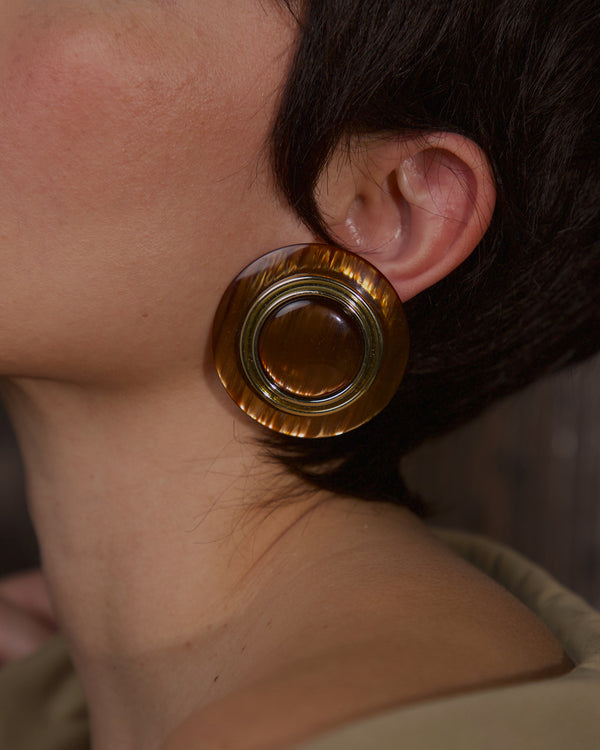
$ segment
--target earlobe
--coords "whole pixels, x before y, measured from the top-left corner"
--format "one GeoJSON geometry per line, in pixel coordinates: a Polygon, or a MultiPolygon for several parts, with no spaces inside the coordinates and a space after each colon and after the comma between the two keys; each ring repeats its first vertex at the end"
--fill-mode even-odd
{"type": "Polygon", "coordinates": [[[480,242],[492,217],[495,201],[495,190],[490,168],[484,154],[475,143],[460,135],[443,133],[425,137],[421,135],[412,139],[384,140],[358,152],[357,162],[347,163],[345,171],[337,165],[337,182],[332,186],[330,174],[327,194],[323,196],[324,210],[331,220],[332,230],[341,242],[373,263],[394,285],[401,299],[405,301],[441,280],[465,260],[480,242]]]}

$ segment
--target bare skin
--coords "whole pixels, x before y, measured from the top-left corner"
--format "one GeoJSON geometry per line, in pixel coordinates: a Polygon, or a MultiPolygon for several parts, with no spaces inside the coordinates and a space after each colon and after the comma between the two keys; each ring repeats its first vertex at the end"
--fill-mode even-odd
{"type": "MultiPolygon", "coordinates": [[[[316,240],[276,192],[265,148],[298,30],[288,14],[267,4],[236,0],[36,2],[21,0],[3,8],[0,19],[0,260],[0,366],[2,394],[17,432],[26,465],[30,508],[40,541],[43,566],[56,619],[67,638],[90,705],[94,750],[172,750],[224,742],[266,750],[365,712],[441,694],[540,675],[564,668],[562,649],[543,627],[513,599],[445,550],[405,511],[314,495],[266,461],[257,440],[261,431],[233,406],[216,381],[210,355],[211,319],[227,283],[249,262],[274,247],[316,240]],[[250,690],[257,704],[237,736],[227,736],[250,690]],[[351,684],[372,684],[370,698],[351,684]]],[[[449,273],[476,247],[493,212],[494,190],[485,161],[475,145],[459,137],[441,135],[432,141],[386,138],[326,175],[318,195],[339,239],[376,262],[406,300],[449,273]]]]}
{"type": "MultiPolygon", "coordinates": [[[[263,517],[246,506],[260,488],[276,486],[277,481],[256,458],[256,448],[230,438],[219,455],[203,461],[199,453],[202,443],[216,441],[215,419],[210,430],[193,416],[158,408],[158,394],[152,393],[157,434],[149,432],[146,421],[151,406],[133,410],[130,396],[121,403],[127,415],[94,408],[88,401],[78,435],[74,412],[55,389],[49,408],[55,412],[42,419],[37,399],[35,432],[25,433],[22,401],[19,421],[23,446],[38,450],[30,488],[32,511],[41,540],[44,566],[58,619],[66,634],[90,704],[95,747],[156,748],[191,714],[206,711],[212,720],[200,723],[217,747],[249,685],[260,685],[262,713],[251,713],[258,749],[268,726],[278,742],[381,707],[486,684],[522,679],[562,668],[564,656],[558,644],[532,616],[504,592],[440,547],[408,512],[330,498],[311,513],[315,498],[300,499],[263,517]],[[347,670],[365,680],[377,674],[378,693],[348,692],[347,670]],[[332,702],[295,700],[320,683],[332,702]],[[273,690],[286,707],[304,705],[305,716],[271,709],[273,690]]],[[[250,731],[237,718],[242,748],[250,731]]]]}
{"type": "Polygon", "coordinates": [[[566,668],[562,649],[539,622],[505,592],[440,546],[407,511],[332,498],[297,499],[266,516],[240,505],[266,480],[264,465],[253,477],[246,467],[253,463],[252,448],[231,440],[230,451],[243,468],[236,476],[233,456],[213,461],[190,478],[185,446],[194,445],[201,437],[169,430],[165,413],[161,414],[162,433],[143,442],[140,431],[130,432],[133,420],[95,414],[96,438],[90,441],[88,412],[85,428],[87,443],[94,442],[86,471],[83,440],[72,440],[73,415],[62,417],[71,434],[62,452],[56,432],[51,440],[54,464],[67,464],[52,485],[40,470],[31,485],[31,505],[41,538],[44,563],[58,617],[66,633],[90,703],[96,747],[155,748],[182,724],[184,728],[169,741],[184,749],[191,735],[216,748],[226,738],[240,747],[279,747],[325,727],[381,708],[466,689],[546,675],[566,668]],[[143,494],[135,492],[135,476],[143,494]],[[103,435],[100,422],[111,431],[103,435]]]}
{"type": "MultiPolygon", "coordinates": [[[[165,744],[162,750],[184,750],[198,744],[211,750],[225,746],[231,750],[279,750],[344,723],[382,711],[433,698],[485,688],[557,676],[572,667],[559,644],[543,625],[507,592],[440,545],[418,521],[402,510],[381,506],[359,509],[351,500],[346,503],[346,523],[337,520],[338,529],[349,530],[350,547],[321,561],[290,578],[275,611],[266,606],[263,617],[271,649],[267,675],[194,711],[165,744]],[[283,612],[289,613],[283,629],[283,663],[277,659],[278,627],[283,612]]],[[[327,509],[333,519],[344,503],[336,502],[327,509]]]]}

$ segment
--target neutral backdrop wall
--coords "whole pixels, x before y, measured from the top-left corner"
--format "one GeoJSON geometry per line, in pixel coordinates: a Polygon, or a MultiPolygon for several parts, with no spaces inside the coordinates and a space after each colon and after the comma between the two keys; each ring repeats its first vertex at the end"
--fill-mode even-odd
{"type": "Polygon", "coordinates": [[[434,521],[442,525],[456,526],[483,533],[508,544],[539,563],[600,608],[600,356],[584,364],[560,373],[493,407],[479,419],[443,438],[430,442],[405,459],[405,472],[410,485],[441,509],[434,521]]]}

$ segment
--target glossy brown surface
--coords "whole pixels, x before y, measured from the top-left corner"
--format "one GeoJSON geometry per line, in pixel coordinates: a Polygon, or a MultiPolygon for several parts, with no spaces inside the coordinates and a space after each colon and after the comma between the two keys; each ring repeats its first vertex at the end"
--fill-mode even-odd
{"type": "Polygon", "coordinates": [[[213,348],[215,364],[220,378],[232,399],[251,417],[272,430],[299,437],[326,437],[349,431],[365,423],[386,406],[399,386],[408,360],[408,329],[402,306],[391,284],[371,265],[356,255],[332,246],[311,244],[282,248],[261,257],[241,272],[226,291],[217,310],[213,326],[213,348]]]}
{"type": "Polygon", "coordinates": [[[364,350],[360,331],[353,319],[339,305],[326,301],[305,299],[287,303],[269,317],[262,329],[259,341],[259,353],[261,365],[281,389],[302,396],[315,398],[330,395],[348,387],[356,377],[363,360],[364,350]]]}

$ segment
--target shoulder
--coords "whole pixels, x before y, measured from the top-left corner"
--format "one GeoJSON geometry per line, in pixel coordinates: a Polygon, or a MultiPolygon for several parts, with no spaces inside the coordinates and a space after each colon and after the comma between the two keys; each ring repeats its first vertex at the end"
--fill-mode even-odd
{"type": "Polygon", "coordinates": [[[327,587],[327,603],[321,597],[302,609],[309,622],[308,641],[291,636],[286,641],[294,644],[286,658],[262,680],[242,686],[213,704],[197,709],[177,730],[160,750],[280,750],[363,717],[428,699],[528,681],[563,673],[571,667],[561,647],[542,623],[507,591],[437,544],[423,560],[415,553],[411,555],[412,570],[416,571],[409,584],[401,587],[398,582],[407,578],[390,557],[383,566],[363,564],[336,577],[336,585],[327,587]]]}
{"type": "Polygon", "coordinates": [[[389,703],[389,691],[383,668],[390,663],[384,648],[364,648],[361,653],[347,653],[344,649],[291,663],[266,679],[247,686],[213,704],[195,711],[169,738],[161,750],[194,750],[200,746],[205,750],[281,750],[321,732],[377,710],[389,703]]]}
{"type": "Polygon", "coordinates": [[[517,683],[562,673],[570,666],[563,661],[561,653],[541,648],[533,660],[529,655],[524,659],[520,650],[510,643],[503,643],[500,630],[481,648],[495,647],[495,657],[490,660],[481,657],[481,651],[461,634],[459,643],[450,631],[446,642],[428,646],[429,657],[423,657],[420,638],[429,639],[425,628],[419,639],[374,639],[350,648],[343,648],[293,663],[267,679],[247,686],[211,705],[195,711],[168,740],[161,750],[257,750],[284,750],[327,731],[388,709],[395,709],[424,700],[501,685],[517,683]]]}

